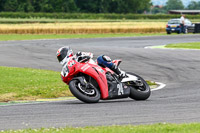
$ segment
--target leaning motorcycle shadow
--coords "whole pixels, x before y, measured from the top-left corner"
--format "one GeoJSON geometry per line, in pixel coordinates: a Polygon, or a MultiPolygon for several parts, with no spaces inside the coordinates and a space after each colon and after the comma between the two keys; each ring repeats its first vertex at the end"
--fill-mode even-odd
{"type": "Polygon", "coordinates": [[[81,101],[80,102],[77,98],[77,100],[69,101],[64,101],[61,103],[59,104],[67,105],[71,104],[72,105],[85,105],[83,104],[91,105],[106,104],[122,103],[132,103],[130,102],[134,103],[141,102],[147,102],[152,100],[149,100],[141,101],[130,99],[132,98],[127,98],[129,99],[119,99],[105,100],[101,100],[97,103],[85,103],[81,101]]]}

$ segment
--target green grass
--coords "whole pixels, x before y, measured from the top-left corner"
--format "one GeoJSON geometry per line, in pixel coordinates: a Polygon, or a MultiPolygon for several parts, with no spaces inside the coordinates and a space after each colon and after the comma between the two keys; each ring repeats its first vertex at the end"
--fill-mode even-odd
{"type": "Polygon", "coordinates": [[[190,43],[181,43],[173,44],[169,44],[164,47],[168,48],[178,48],[191,49],[200,49],[200,42],[194,42],[190,43]]]}
{"type": "Polygon", "coordinates": [[[34,100],[40,98],[52,98],[64,96],[72,94],[69,91],[68,87],[61,81],[60,74],[61,73],[47,70],[43,70],[27,68],[22,68],[4,67],[0,67],[0,102],[12,101],[17,100],[34,100]]]}
{"type": "MultiPolygon", "coordinates": [[[[65,96],[72,96],[72,95],[69,90],[67,85],[61,81],[60,74],[59,72],[52,71],[48,70],[44,70],[27,68],[26,68],[4,67],[0,66],[0,102],[4,102],[20,100],[35,100],[41,98],[55,98],[65,96]]],[[[155,83],[150,81],[147,81],[149,85],[155,85],[155,83]]]]}
{"type": "Polygon", "coordinates": [[[163,35],[167,35],[164,33],[153,33],[145,34],[137,33],[139,34],[135,33],[129,33],[125,34],[66,34],[62,35],[58,34],[50,34],[46,35],[40,34],[41,35],[24,34],[9,34],[3,35],[5,34],[0,34],[0,41],[17,40],[27,40],[44,39],[63,39],[67,38],[65,39],[80,38],[98,38],[115,37],[126,37],[143,36],[150,36],[163,35]]]}
{"type": "Polygon", "coordinates": [[[151,87],[150,88],[157,86],[157,85],[154,81],[150,81],[146,80],[147,84],[151,87]]]}
{"type": "MultiPolygon", "coordinates": [[[[60,23],[77,22],[166,22],[166,23],[170,20],[168,19],[56,19],[40,18],[30,18],[32,19],[26,18],[0,18],[0,23],[10,23],[14,24],[19,23],[60,23]]],[[[194,23],[200,22],[200,19],[189,19],[194,23]]]]}
{"type": "Polygon", "coordinates": [[[161,124],[145,125],[141,125],[135,126],[131,125],[125,126],[105,126],[93,127],[75,128],[65,127],[67,128],[51,128],[33,129],[19,130],[13,131],[15,130],[9,131],[1,131],[4,133],[200,133],[200,123],[193,123],[189,124],[161,124]]]}
{"type": "MultiPolygon", "coordinates": [[[[25,19],[19,18],[0,18],[0,23],[4,24],[8,24],[25,23],[61,23],[82,22],[95,22],[93,23],[98,22],[166,22],[169,20],[167,19],[140,19],[128,20],[124,19],[126,20],[120,19],[55,19],[41,18],[33,19],[23,18],[25,19]]],[[[200,19],[196,19],[192,21],[199,22],[200,20],[200,19]]]]}

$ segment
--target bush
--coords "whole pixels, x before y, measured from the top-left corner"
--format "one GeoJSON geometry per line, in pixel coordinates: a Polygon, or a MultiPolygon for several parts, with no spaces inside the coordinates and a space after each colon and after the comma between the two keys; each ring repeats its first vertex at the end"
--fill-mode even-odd
{"type": "MultiPolygon", "coordinates": [[[[101,14],[83,13],[33,13],[15,12],[0,12],[0,17],[3,18],[42,18],[59,19],[164,19],[179,18],[180,16],[180,15],[162,14],[151,15],[145,14],[117,14],[113,13],[105,14],[101,14]]],[[[187,15],[187,18],[192,19],[200,19],[200,15],[187,15]]]]}

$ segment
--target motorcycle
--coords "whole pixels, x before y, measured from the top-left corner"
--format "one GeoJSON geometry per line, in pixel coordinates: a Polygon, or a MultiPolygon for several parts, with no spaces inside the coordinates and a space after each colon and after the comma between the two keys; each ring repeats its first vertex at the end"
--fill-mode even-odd
{"type": "MultiPolygon", "coordinates": [[[[113,71],[106,67],[102,67],[98,65],[97,64],[92,58],[88,58],[78,62],[72,59],[70,60],[65,64],[61,73],[62,80],[69,85],[69,88],[72,94],[77,98],[82,101],[86,103],[95,103],[99,102],[100,98],[102,100],[116,99],[121,98],[127,98],[129,97],[135,100],[144,100],[148,99],[151,93],[150,87],[149,86],[143,78],[133,73],[127,73],[125,78],[121,79],[113,71]]],[[[118,67],[121,62],[121,60],[113,60],[112,62],[116,64],[118,67]]]]}

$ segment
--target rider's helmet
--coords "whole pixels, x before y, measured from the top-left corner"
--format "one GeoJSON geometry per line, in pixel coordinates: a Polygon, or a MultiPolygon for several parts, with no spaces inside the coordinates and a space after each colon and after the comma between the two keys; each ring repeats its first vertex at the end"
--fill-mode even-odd
{"type": "Polygon", "coordinates": [[[57,54],[57,58],[59,62],[59,63],[63,65],[65,61],[66,62],[69,58],[70,57],[74,56],[73,55],[73,52],[71,48],[68,46],[64,46],[66,47],[62,47],[59,49],[58,50],[56,56],[57,54]]]}

